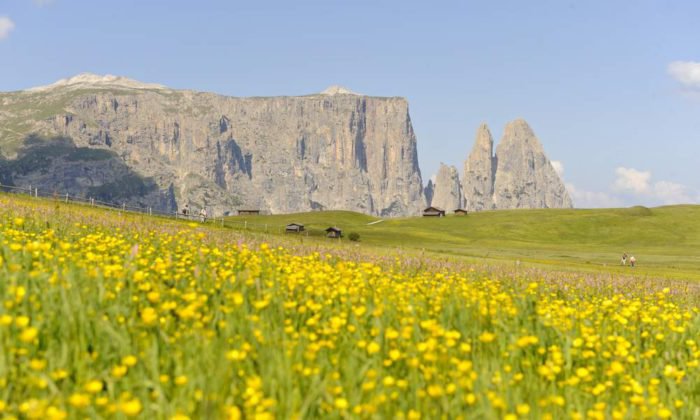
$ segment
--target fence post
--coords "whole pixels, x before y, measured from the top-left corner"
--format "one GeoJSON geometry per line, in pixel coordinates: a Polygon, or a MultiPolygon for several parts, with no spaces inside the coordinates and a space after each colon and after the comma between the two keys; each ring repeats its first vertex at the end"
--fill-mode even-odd
{"type": "Polygon", "coordinates": [[[35,197],[38,197],[38,188],[35,187],[35,197]]]}
{"type": "Polygon", "coordinates": [[[126,209],[126,205],[127,204],[123,203],[122,208],[123,211],[127,210],[126,209]]]}
{"type": "Polygon", "coordinates": [[[67,193],[66,192],[65,198],[65,202],[68,203],[69,194],[67,193]]]}
{"type": "Polygon", "coordinates": [[[224,227],[224,216],[222,216],[221,219],[221,226],[224,227]]]}
{"type": "Polygon", "coordinates": [[[149,216],[152,215],[152,209],[150,206],[148,209],[149,216]]]}
{"type": "Polygon", "coordinates": [[[33,186],[29,185],[29,194],[31,198],[32,192],[32,187],[33,186]]]}
{"type": "Polygon", "coordinates": [[[244,221],[244,229],[247,230],[247,221],[244,221]]]}

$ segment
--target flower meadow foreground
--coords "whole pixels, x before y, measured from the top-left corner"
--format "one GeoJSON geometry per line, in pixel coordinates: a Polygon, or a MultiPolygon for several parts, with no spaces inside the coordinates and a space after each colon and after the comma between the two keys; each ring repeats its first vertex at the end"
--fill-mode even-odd
{"type": "Polygon", "coordinates": [[[352,262],[316,252],[302,257],[271,245],[219,244],[209,239],[209,231],[195,224],[160,225],[155,219],[115,228],[88,222],[70,224],[3,211],[0,222],[0,418],[74,418],[413,418],[698,418],[700,414],[700,317],[697,308],[675,302],[671,291],[647,292],[635,289],[624,295],[573,281],[566,289],[538,279],[497,278],[473,272],[426,272],[352,262]]]}

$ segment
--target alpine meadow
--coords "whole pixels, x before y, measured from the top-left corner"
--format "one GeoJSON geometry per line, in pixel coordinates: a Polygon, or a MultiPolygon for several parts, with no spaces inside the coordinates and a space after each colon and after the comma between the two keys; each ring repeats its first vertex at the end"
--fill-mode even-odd
{"type": "Polygon", "coordinates": [[[284,1],[0,0],[0,420],[700,420],[700,89],[700,1],[518,1],[320,0],[284,1]]]}
{"type": "Polygon", "coordinates": [[[393,258],[352,242],[328,245],[328,238],[293,238],[190,221],[179,221],[6,194],[0,196],[0,292],[4,298],[0,326],[0,389],[2,414],[9,418],[139,417],[148,418],[437,418],[697,418],[700,314],[695,304],[700,290],[695,282],[645,280],[639,277],[581,273],[546,274],[536,268],[481,267],[451,259],[429,258],[410,251],[393,258]]]}

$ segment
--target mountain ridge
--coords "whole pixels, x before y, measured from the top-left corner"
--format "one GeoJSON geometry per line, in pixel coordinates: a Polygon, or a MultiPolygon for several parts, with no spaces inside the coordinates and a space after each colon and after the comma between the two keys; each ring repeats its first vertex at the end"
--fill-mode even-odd
{"type": "MultiPolygon", "coordinates": [[[[422,193],[422,182],[417,160],[416,139],[405,98],[348,94],[338,87],[329,94],[318,93],[304,96],[255,97],[241,98],[187,90],[150,89],[151,85],[112,76],[84,75],[66,79],[38,90],[0,95],[0,148],[6,159],[21,157],[24,143],[30,135],[72,139],[76,147],[108,150],[143,178],[153,180],[162,192],[173,191],[173,200],[160,200],[161,203],[177,203],[168,212],[188,204],[192,207],[206,207],[219,214],[234,212],[238,205],[275,213],[340,208],[385,216],[417,214],[425,203],[422,193]]],[[[3,177],[20,184],[43,179],[37,173],[9,173],[3,177]]],[[[81,183],[94,187],[109,177],[101,176],[81,183]]],[[[69,192],[86,195],[88,191],[84,189],[69,192]]]]}
{"type": "MultiPolygon", "coordinates": [[[[500,153],[493,153],[493,139],[486,123],[479,127],[476,141],[460,175],[454,167],[443,169],[442,180],[424,188],[417,156],[417,143],[406,98],[362,95],[336,84],[322,91],[301,96],[239,97],[169,87],[119,76],[84,73],[43,86],[0,95],[0,154],[6,159],[28,159],[26,153],[44,153],[39,149],[24,150],[28,138],[42,137],[60,142],[68,138],[76,149],[102,149],[128,168],[131,177],[142,177],[141,184],[158,187],[148,196],[158,197],[156,205],[168,204],[170,212],[185,205],[209,207],[214,213],[232,213],[240,206],[276,213],[343,208],[379,216],[415,215],[435,197],[448,207],[466,207],[471,211],[515,207],[572,206],[566,192],[560,191],[561,179],[542,168],[549,162],[537,138],[524,120],[512,127],[510,137],[517,138],[513,153],[522,155],[501,161],[515,163],[519,158],[537,161],[538,171],[528,171],[519,166],[513,175],[496,177],[500,153]],[[536,178],[539,184],[533,189],[530,185],[536,178]],[[531,142],[526,148],[516,145],[531,142]]],[[[105,184],[118,186],[120,180],[100,171],[99,179],[88,177],[72,185],[72,193],[86,195],[105,184]]],[[[52,176],[61,178],[62,174],[13,173],[6,164],[0,176],[14,183],[44,182],[52,176]]],[[[94,168],[90,162],[47,164],[42,170],[59,170],[77,177],[79,166],[94,168]]],[[[145,203],[143,197],[123,197],[124,201],[145,203]]],[[[82,151],[70,155],[91,156],[82,151]]],[[[114,162],[109,167],[122,168],[114,162]]]]}

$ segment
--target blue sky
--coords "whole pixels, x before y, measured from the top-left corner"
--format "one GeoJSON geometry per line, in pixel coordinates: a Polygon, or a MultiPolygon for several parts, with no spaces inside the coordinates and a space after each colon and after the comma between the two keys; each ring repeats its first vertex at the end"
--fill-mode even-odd
{"type": "Polygon", "coordinates": [[[82,72],[121,75],[148,82],[237,96],[290,95],[318,92],[335,83],[365,94],[407,97],[418,140],[421,167],[425,181],[436,171],[441,161],[461,168],[480,122],[488,122],[497,142],[507,121],[520,117],[527,119],[544,145],[549,157],[562,165],[563,176],[578,207],[700,202],[700,26],[700,1],[585,1],[539,0],[434,2],[416,1],[307,1],[65,0],[0,0],[0,92],[46,84],[82,72]]]}

